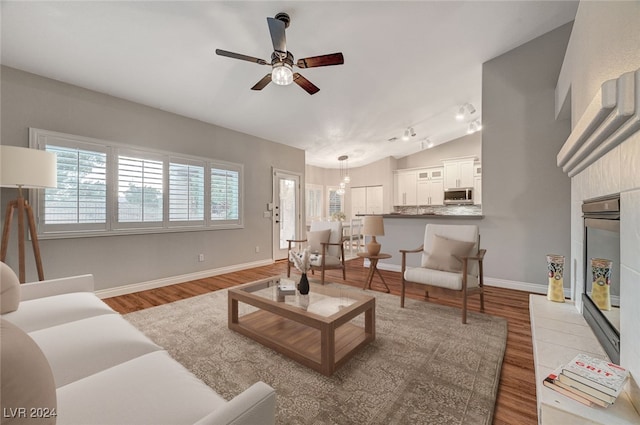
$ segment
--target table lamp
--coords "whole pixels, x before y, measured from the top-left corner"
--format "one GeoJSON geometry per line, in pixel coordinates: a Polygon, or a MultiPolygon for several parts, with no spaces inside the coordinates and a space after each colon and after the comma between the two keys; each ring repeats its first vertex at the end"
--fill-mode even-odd
{"type": "Polygon", "coordinates": [[[366,236],[371,236],[370,243],[366,244],[367,250],[369,255],[374,256],[378,255],[381,248],[381,244],[376,241],[376,236],[384,236],[384,231],[383,216],[365,216],[364,219],[363,229],[362,233],[366,236]]]}
{"type": "Polygon", "coordinates": [[[41,150],[2,145],[0,149],[0,187],[18,188],[18,198],[8,203],[3,229],[0,256],[0,261],[5,262],[14,211],[18,209],[18,238],[19,260],[19,281],[25,283],[25,214],[27,219],[32,242],[39,280],[44,280],[44,276],[33,211],[27,200],[23,197],[23,188],[53,188],[57,186],[57,163],[55,154],[41,150]]]}

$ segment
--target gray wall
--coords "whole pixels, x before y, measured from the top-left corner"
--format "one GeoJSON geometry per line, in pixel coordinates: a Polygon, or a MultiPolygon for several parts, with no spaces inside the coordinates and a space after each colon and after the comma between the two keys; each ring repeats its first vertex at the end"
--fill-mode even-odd
{"type": "MultiPolygon", "coordinates": [[[[555,121],[555,88],[571,30],[571,24],[567,24],[488,62],[483,65],[483,129],[482,152],[483,174],[483,213],[486,217],[480,222],[483,245],[488,249],[486,260],[486,275],[494,278],[525,282],[546,284],[546,253],[555,253],[570,256],[570,179],[556,167],[556,155],[571,131],[569,121],[555,121]]],[[[569,288],[570,276],[565,273],[565,285],[569,288]]]]}
{"type": "MultiPolygon", "coordinates": [[[[2,66],[1,83],[1,141],[5,145],[28,146],[28,128],[33,127],[175,152],[242,163],[245,171],[244,229],[48,240],[41,240],[45,277],[52,278],[84,273],[94,273],[97,290],[241,264],[271,260],[272,232],[271,219],[263,218],[263,212],[272,197],[272,167],[304,174],[305,155],[304,151],[138,104],[2,66]],[[199,252],[205,255],[205,262],[196,262],[199,252]],[[255,246],[260,246],[260,253],[255,253],[255,246]]],[[[6,262],[17,271],[17,243],[13,236],[6,262]]],[[[27,280],[38,280],[29,244],[27,250],[27,280]]],[[[2,189],[2,212],[8,199],[16,198],[16,190],[2,189]]]]}

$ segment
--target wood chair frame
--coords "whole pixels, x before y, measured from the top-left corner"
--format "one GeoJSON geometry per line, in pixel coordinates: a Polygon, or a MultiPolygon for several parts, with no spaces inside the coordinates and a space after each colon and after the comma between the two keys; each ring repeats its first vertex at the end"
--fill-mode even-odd
{"type": "MultiPolygon", "coordinates": [[[[480,298],[480,311],[484,312],[483,268],[483,259],[487,249],[479,249],[475,256],[457,257],[462,263],[462,286],[461,290],[457,290],[416,282],[412,282],[405,279],[406,263],[406,258],[407,254],[422,253],[424,249],[424,244],[418,248],[410,250],[400,250],[402,257],[402,264],[401,273],[402,277],[401,292],[401,308],[404,308],[405,290],[407,284],[415,285],[419,285],[425,289],[425,297],[429,298],[429,291],[440,291],[462,298],[462,323],[467,324],[467,296],[472,295],[479,294],[480,298]],[[478,287],[468,288],[467,283],[468,269],[469,261],[478,261],[478,287]]],[[[478,248],[480,245],[480,238],[478,235],[478,248]]]]}
{"type": "MultiPolygon", "coordinates": [[[[321,264],[318,266],[311,265],[312,275],[318,269],[321,273],[321,284],[325,284],[325,270],[330,269],[342,269],[343,280],[346,280],[346,269],[344,251],[344,244],[342,242],[334,243],[322,242],[322,251],[321,264]],[[340,261],[339,265],[331,265],[325,264],[327,250],[331,246],[338,246],[340,249],[340,261]]],[[[288,244],[288,252],[290,252],[292,248],[292,244],[308,242],[306,238],[302,240],[287,240],[288,244]]],[[[287,277],[290,277],[291,265],[293,264],[288,256],[287,263],[287,277]]]]}

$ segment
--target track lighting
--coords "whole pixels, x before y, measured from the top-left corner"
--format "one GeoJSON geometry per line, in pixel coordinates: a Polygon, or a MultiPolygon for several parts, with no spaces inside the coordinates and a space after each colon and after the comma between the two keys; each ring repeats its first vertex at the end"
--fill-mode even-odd
{"type": "Polygon", "coordinates": [[[433,148],[434,144],[429,138],[425,138],[425,139],[421,141],[421,150],[433,148]]]}
{"type": "Polygon", "coordinates": [[[417,135],[412,127],[409,127],[405,129],[402,139],[403,141],[407,141],[411,138],[409,137],[414,137],[417,135]]]}
{"type": "Polygon", "coordinates": [[[456,121],[462,121],[464,120],[466,116],[470,116],[477,112],[473,105],[469,103],[465,103],[459,108],[458,112],[455,116],[456,121]]]}
{"type": "Polygon", "coordinates": [[[470,116],[476,113],[476,110],[472,104],[468,103],[466,105],[467,110],[470,116]]]}
{"type": "Polygon", "coordinates": [[[481,120],[476,120],[469,122],[467,132],[467,134],[471,134],[476,132],[482,130],[482,125],[480,121],[481,120]]]}

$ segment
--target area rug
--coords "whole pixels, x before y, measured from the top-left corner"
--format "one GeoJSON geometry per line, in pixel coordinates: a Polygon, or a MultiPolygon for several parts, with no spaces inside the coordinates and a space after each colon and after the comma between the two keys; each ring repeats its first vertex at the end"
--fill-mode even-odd
{"type": "MultiPolygon", "coordinates": [[[[376,340],[364,348],[330,377],[326,377],[227,328],[227,290],[223,290],[128,314],[124,317],[164,348],[177,360],[226,399],[231,399],[260,379],[276,389],[277,397],[277,424],[300,424],[359,424],[491,424],[507,335],[506,320],[470,311],[467,325],[461,324],[461,310],[416,300],[406,300],[406,308],[400,309],[398,296],[366,291],[376,297],[376,340]]],[[[358,289],[336,285],[354,291],[358,289]]]]}

